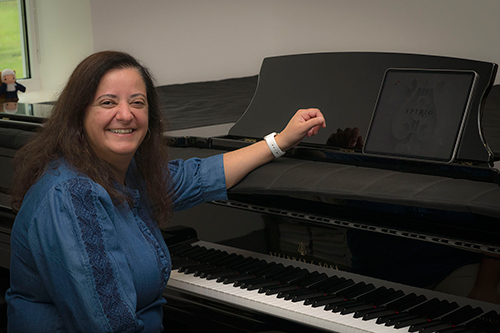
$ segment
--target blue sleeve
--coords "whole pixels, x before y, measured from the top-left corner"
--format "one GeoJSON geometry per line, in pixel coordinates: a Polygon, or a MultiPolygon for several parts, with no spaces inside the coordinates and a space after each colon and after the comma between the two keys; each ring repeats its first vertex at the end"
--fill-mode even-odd
{"type": "Polygon", "coordinates": [[[7,85],[3,83],[1,83],[0,86],[0,95],[2,95],[6,93],[7,85]]]}
{"type": "Polygon", "coordinates": [[[40,276],[58,311],[68,331],[77,332],[136,332],[142,330],[143,324],[136,316],[136,293],[126,259],[116,240],[117,235],[107,212],[112,208],[112,200],[103,200],[98,187],[87,179],[72,179],[55,187],[48,193],[37,212],[28,232],[29,242],[40,276]]]}
{"type": "Polygon", "coordinates": [[[190,208],[198,204],[215,200],[227,200],[227,194],[224,170],[223,161],[223,155],[216,155],[204,159],[192,158],[185,161],[181,160],[172,160],[168,165],[172,181],[171,189],[173,206],[175,211],[190,208]]]}

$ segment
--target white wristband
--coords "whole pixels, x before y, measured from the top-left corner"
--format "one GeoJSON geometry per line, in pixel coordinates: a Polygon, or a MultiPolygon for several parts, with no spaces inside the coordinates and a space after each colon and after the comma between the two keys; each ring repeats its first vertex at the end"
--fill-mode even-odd
{"type": "Polygon", "coordinates": [[[276,131],[265,136],[264,138],[267,143],[267,144],[273,155],[277,158],[282,156],[286,153],[280,149],[275,140],[275,136],[277,135],[276,131]]]}

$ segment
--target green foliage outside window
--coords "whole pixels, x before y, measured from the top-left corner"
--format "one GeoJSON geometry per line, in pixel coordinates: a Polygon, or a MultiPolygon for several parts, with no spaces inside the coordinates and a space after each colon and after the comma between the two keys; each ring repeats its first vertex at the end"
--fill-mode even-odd
{"type": "Polygon", "coordinates": [[[16,0],[0,0],[0,71],[7,68],[15,70],[17,79],[25,77],[23,66],[22,51],[21,34],[20,30],[18,4],[16,0]]]}

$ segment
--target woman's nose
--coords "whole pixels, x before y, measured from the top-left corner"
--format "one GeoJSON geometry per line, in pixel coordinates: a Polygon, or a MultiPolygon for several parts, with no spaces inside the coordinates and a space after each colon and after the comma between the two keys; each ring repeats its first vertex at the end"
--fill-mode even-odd
{"type": "Polygon", "coordinates": [[[117,110],[116,119],[123,122],[128,122],[132,120],[133,119],[133,115],[131,111],[130,105],[127,103],[120,103],[120,104],[117,110]]]}

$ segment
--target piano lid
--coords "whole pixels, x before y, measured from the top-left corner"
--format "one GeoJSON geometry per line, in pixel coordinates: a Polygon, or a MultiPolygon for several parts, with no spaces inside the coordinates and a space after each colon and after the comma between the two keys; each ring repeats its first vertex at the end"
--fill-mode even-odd
{"type": "Polygon", "coordinates": [[[388,68],[410,68],[456,70],[472,70],[478,74],[476,91],[471,102],[470,113],[466,121],[456,157],[456,161],[491,165],[495,156],[486,143],[480,127],[481,105],[494,81],[498,66],[494,63],[447,57],[411,54],[360,52],[348,52],[346,53],[320,53],[272,57],[264,59],[259,76],[258,86],[253,99],[245,113],[229,132],[229,136],[247,138],[261,138],[271,132],[281,130],[298,108],[318,107],[325,115],[329,128],[310,138],[306,138],[302,145],[319,147],[327,145],[329,136],[338,129],[359,127],[362,137],[366,135],[384,75],[388,68]]]}

